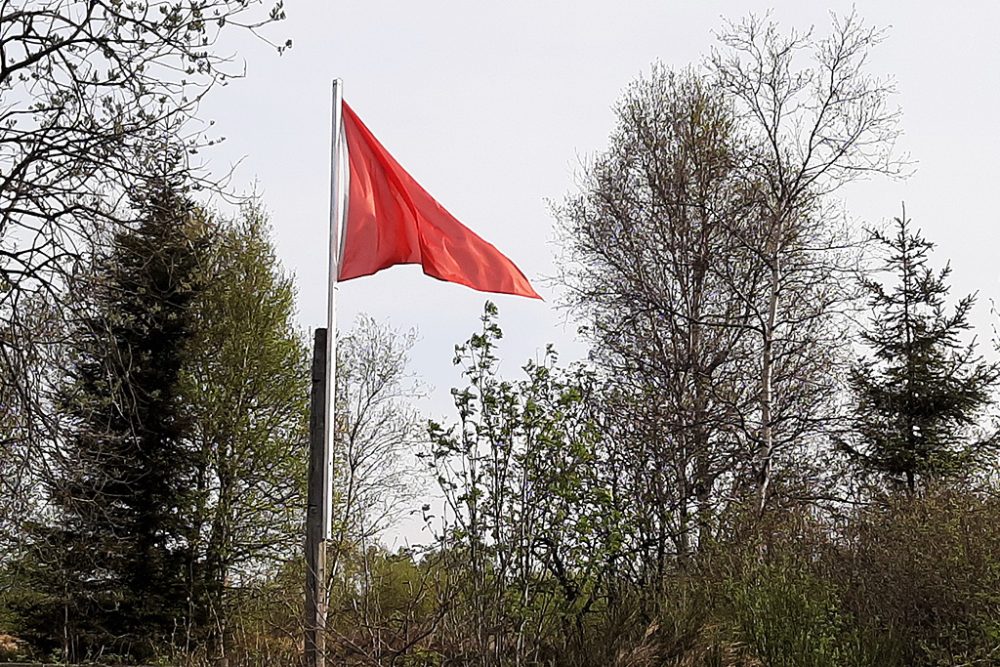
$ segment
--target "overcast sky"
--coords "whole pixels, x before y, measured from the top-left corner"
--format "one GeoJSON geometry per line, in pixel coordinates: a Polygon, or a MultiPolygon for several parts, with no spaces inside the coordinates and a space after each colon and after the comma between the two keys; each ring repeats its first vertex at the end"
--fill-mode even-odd
{"type": "MultiPolygon", "coordinates": [[[[267,30],[279,42],[291,37],[295,46],[280,57],[252,38],[231,43],[247,66],[247,77],[215,91],[202,110],[227,140],[209,155],[218,166],[241,160],[234,183],[245,190],[254,180],[270,213],[281,260],[297,276],[301,325],[310,329],[325,324],[325,308],[331,78],[343,78],[346,99],[395,157],[453,214],[512,258],[546,298],[545,303],[496,295],[506,339],[502,350],[509,373],[552,341],[569,361],[586,352],[558,307],[559,292],[540,280],[555,273],[557,252],[547,200],[558,200],[573,191],[581,163],[604,147],[614,124],[612,106],[627,85],[657,60],[678,69],[706,57],[724,20],[767,11],[786,28],[828,30],[829,11],[850,12],[851,3],[788,2],[527,0],[491,2],[286,0],[287,20],[267,30]]],[[[868,23],[889,28],[888,39],[871,55],[871,72],[895,77],[905,133],[901,145],[918,162],[916,174],[904,182],[874,180],[842,191],[848,212],[861,223],[877,223],[897,214],[903,199],[913,220],[938,246],[937,261],[953,260],[955,293],[981,290],[977,322],[988,339],[989,298],[1000,298],[997,261],[1000,134],[997,117],[1000,110],[1000,2],[857,2],[857,11],[868,23]]],[[[423,277],[417,267],[399,267],[340,285],[340,321],[346,325],[361,311],[401,328],[418,327],[421,337],[412,352],[412,370],[434,389],[423,407],[435,417],[448,416],[449,388],[459,380],[451,365],[453,346],[475,329],[486,295],[423,277]]]]}

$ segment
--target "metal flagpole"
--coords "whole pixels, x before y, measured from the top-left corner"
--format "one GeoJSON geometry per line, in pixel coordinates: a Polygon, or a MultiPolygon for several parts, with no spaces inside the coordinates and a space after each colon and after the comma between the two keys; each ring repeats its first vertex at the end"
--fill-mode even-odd
{"type": "Polygon", "coordinates": [[[324,539],[331,538],[333,458],[336,376],[336,350],[337,338],[336,303],[339,260],[343,243],[342,233],[344,218],[346,214],[346,145],[343,133],[343,81],[334,78],[332,85],[333,109],[331,147],[331,173],[329,255],[328,314],[328,328],[326,366],[326,416],[324,437],[325,449],[325,468],[327,472],[324,489],[323,524],[324,539]]]}
{"type": "Polygon", "coordinates": [[[346,213],[345,203],[347,171],[345,142],[342,129],[342,80],[335,79],[332,88],[333,106],[331,140],[331,168],[328,303],[327,329],[317,329],[315,333],[312,370],[312,392],[310,406],[310,452],[306,538],[305,667],[322,667],[326,660],[327,576],[326,558],[327,542],[331,538],[333,461],[333,443],[335,428],[336,350],[336,296],[339,258],[342,245],[343,220],[346,213]]]}

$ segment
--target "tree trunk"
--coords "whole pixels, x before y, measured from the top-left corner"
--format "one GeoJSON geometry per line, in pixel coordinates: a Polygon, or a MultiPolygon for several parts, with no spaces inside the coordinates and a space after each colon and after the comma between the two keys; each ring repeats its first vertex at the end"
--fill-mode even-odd
{"type": "Polygon", "coordinates": [[[775,326],[779,303],[779,296],[781,276],[779,255],[776,251],[772,257],[770,272],[767,317],[763,332],[760,398],[760,411],[761,423],[758,454],[756,501],[758,516],[762,516],[767,503],[771,480],[771,468],[774,446],[773,421],[773,383],[775,326]]]}

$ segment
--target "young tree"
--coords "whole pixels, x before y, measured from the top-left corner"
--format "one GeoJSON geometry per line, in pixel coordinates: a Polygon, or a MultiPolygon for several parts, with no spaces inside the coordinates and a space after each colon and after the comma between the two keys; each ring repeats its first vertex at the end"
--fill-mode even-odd
{"type": "Polygon", "coordinates": [[[879,247],[885,260],[881,270],[894,278],[890,286],[872,277],[861,280],[873,313],[870,328],[861,331],[861,338],[871,351],[871,357],[856,365],[850,377],[854,394],[857,446],[844,445],[862,467],[884,476],[892,483],[901,485],[912,495],[920,484],[934,479],[971,472],[984,453],[995,449],[995,436],[983,437],[977,426],[984,409],[991,403],[991,393],[1000,379],[1000,364],[984,362],[975,352],[975,341],[962,341],[971,327],[967,319],[976,299],[973,294],[959,300],[951,314],[946,311],[950,265],[936,272],[928,264],[933,244],[912,228],[904,210],[891,235],[873,230],[872,239],[879,247]]]}
{"type": "Polygon", "coordinates": [[[411,506],[420,491],[414,454],[422,437],[420,420],[409,401],[420,396],[422,389],[409,373],[408,355],[415,338],[415,332],[401,332],[362,315],[338,341],[337,398],[337,435],[334,467],[337,496],[334,514],[338,537],[333,541],[345,549],[358,548],[364,551],[411,506]]]}
{"type": "Polygon", "coordinates": [[[192,335],[187,344],[180,375],[179,394],[191,426],[191,445],[196,457],[195,498],[190,525],[188,573],[194,616],[191,620],[195,639],[204,640],[210,659],[225,661],[230,654],[238,609],[257,588],[287,562],[298,557],[301,542],[307,453],[308,349],[294,322],[295,292],[291,276],[283,273],[269,237],[266,217],[257,206],[247,204],[236,219],[213,219],[210,231],[211,242],[202,254],[203,287],[191,304],[192,335]]]}
{"type": "Polygon", "coordinates": [[[512,383],[499,376],[496,344],[502,334],[496,322],[496,306],[486,303],[482,330],[456,349],[455,365],[461,365],[469,386],[453,390],[459,423],[449,429],[432,421],[430,463],[447,503],[440,549],[456,589],[456,607],[441,630],[469,647],[474,665],[539,664],[544,647],[562,647],[585,638],[587,614],[604,599],[606,578],[617,550],[620,523],[600,472],[604,462],[590,400],[593,378],[586,371],[558,369],[551,349],[542,361],[525,365],[525,378],[512,383]]]}

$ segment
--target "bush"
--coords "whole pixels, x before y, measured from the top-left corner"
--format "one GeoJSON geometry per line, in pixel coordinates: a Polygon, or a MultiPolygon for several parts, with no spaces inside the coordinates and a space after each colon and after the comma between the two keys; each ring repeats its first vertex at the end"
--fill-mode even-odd
{"type": "Polygon", "coordinates": [[[727,582],[728,602],[732,621],[749,652],[764,665],[771,667],[888,667],[899,662],[891,635],[880,635],[859,626],[856,618],[843,608],[836,583],[822,577],[814,571],[814,564],[799,562],[793,556],[783,560],[752,565],[727,582]]]}
{"type": "Polygon", "coordinates": [[[846,608],[873,625],[898,636],[905,647],[906,665],[1000,664],[1000,502],[994,498],[970,491],[940,488],[915,497],[900,496],[887,499],[882,506],[859,515],[849,528],[835,576],[843,582],[846,608]]]}

